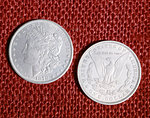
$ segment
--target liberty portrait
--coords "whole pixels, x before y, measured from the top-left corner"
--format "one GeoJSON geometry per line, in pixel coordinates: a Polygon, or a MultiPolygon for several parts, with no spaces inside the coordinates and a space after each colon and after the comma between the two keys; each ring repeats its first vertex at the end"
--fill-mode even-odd
{"type": "Polygon", "coordinates": [[[59,33],[55,32],[50,34],[45,34],[39,31],[35,28],[33,28],[32,32],[27,33],[26,35],[26,39],[25,46],[24,46],[22,51],[23,57],[23,62],[32,68],[30,69],[29,74],[30,72],[29,76],[31,77],[35,77],[40,74],[45,74],[53,71],[53,69],[57,67],[57,66],[60,62],[60,56],[59,56],[63,43],[62,38],[57,34],[59,33]]]}

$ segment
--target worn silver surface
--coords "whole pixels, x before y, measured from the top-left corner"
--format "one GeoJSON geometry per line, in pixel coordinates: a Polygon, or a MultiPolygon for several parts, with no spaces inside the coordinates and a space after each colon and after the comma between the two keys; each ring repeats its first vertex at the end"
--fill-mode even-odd
{"type": "Polygon", "coordinates": [[[111,105],[118,104],[126,100],[133,95],[137,88],[140,82],[141,78],[141,68],[140,63],[137,57],[133,51],[130,48],[123,44],[115,41],[103,41],[93,45],[89,48],[86,51],[81,58],[78,67],[78,80],[80,84],[81,87],[87,96],[93,100],[99,103],[107,105],[111,105]]]}
{"type": "Polygon", "coordinates": [[[73,49],[72,42],[69,36],[65,30],[59,25],[51,21],[45,20],[32,20],[34,21],[30,21],[22,26],[23,27],[19,28],[12,38],[10,43],[9,52],[10,61],[13,67],[17,74],[26,80],[31,82],[34,83],[43,84],[52,82],[56,80],[62,76],[68,69],[72,61],[73,55],[73,49]]]}

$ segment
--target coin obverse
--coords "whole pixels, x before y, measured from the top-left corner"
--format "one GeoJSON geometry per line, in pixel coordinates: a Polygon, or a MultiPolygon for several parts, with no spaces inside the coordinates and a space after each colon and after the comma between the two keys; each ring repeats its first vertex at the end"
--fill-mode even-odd
{"type": "Polygon", "coordinates": [[[119,42],[115,41],[102,41],[93,45],[85,51],[85,52],[82,56],[79,62],[78,69],[78,80],[81,87],[85,94],[91,99],[101,104],[109,105],[113,105],[118,104],[123,102],[132,96],[135,92],[139,85],[141,78],[141,68],[140,63],[137,57],[133,51],[130,48],[123,44],[119,42]]]}
{"type": "Polygon", "coordinates": [[[59,25],[56,23],[48,20],[40,19],[41,20],[36,20],[30,21],[26,23],[21,27],[19,28],[12,38],[9,47],[9,56],[11,64],[13,68],[19,76],[28,81],[34,83],[40,84],[44,84],[52,82],[58,79],[65,74],[65,73],[68,69],[72,61],[73,55],[73,47],[71,39],[67,32],[59,25]]]}

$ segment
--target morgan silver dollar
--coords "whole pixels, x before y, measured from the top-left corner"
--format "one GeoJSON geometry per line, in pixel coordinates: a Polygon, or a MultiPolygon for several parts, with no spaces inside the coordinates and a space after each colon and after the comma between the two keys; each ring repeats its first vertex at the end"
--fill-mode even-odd
{"type": "Polygon", "coordinates": [[[141,68],[140,63],[137,57],[133,51],[130,48],[123,44],[119,42],[113,41],[103,41],[95,44],[88,48],[81,58],[79,62],[78,69],[78,80],[81,87],[87,96],[96,102],[107,105],[113,105],[118,104],[123,102],[132,96],[135,92],[139,85],[141,78],[141,68]]]}
{"type": "Polygon", "coordinates": [[[67,32],[59,25],[51,21],[47,20],[34,20],[26,23],[21,27],[19,28],[12,38],[10,43],[9,50],[9,56],[11,64],[14,69],[19,76],[28,81],[34,83],[40,84],[44,84],[52,82],[63,76],[68,69],[72,61],[73,55],[73,47],[72,42],[67,32]]]}

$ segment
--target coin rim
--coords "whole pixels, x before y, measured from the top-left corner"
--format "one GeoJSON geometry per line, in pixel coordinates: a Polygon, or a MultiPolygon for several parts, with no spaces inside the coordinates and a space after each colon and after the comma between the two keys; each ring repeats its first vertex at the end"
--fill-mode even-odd
{"type": "Polygon", "coordinates": [[[89,98],[98,103],[105,105],[116,105],[124,102],[130,98],[136,91],[140,83],[141,79],[141,65],[139,60],[137,56],[131,48],[124,44],[120,42],[116,41],[107,40],[105,41],[101,41],[96,43],[91,46],[84,52],[79,61],[77,74],[78,78],[78,80],[79,84],[83,91],[89,98]],[[129,95],[124,98],[120,99],[122,100],[118,100],[115,102],[106,102],[100,101],[96,99],[86,92],[86,91],[82,85],[83,85],[81,81],[81,79],[79,79],[79,75],[80,71],[79,73],[80,69],[79,67],[81,64],[81,59],[87,54],[90,49],[91,51],[91,48],[95,48],[93,47],[99,44],[100,43],[114,43],[122,46],[126,48],[127,50],[128,48],[128,51],[132,53],[135,58],[136,62],[137,62],[138,74],[139,75],[138,78],[136,85],[135,85],[133,90],[129,93],[129,95]]]}
{"type": "Polygon", "coordinates": [[[9,46],[9,50],[8,50],[9,52],[8,53],[10,62],[13,69],[20,77],[29,82],[36,84],[46,84],[51,83],[57,80],[63,76],[68,70],[71,65],[73,58],[74,49],[73,46],[72,41],[69,35],[65,29],[63,27],[56,23],[52,21],[44,19],[35,19],[37,20],[32,20],[27,22],[24,24],[19,28],[18,29],[14,34],[11,39],[9,46]],[[28,78],[22,75],[19,71],[15,65],[11,55],[12,55],[12,45],[14,41],[17,34],[24,28],[28,25],[36,22],[46,22],[51,23],[55,25],[63,31],[67,37],[67,38],[70,43],[71,52],[71,56],[69,60],[69,64],[68,62],[66,69],[64,69],[64,70],[59,76],[52,79],[53,80],[42,81],[38,81],[30,80],[30,78],[28,78]]]}

